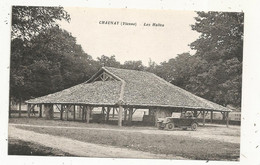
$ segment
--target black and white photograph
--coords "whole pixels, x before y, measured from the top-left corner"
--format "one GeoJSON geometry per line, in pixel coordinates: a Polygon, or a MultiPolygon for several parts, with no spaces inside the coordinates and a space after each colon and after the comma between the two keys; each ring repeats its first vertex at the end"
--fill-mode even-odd
{"type": "Polygon", "coordinates": [[[8,94],[7,127],[7,157],[48,158],[93,159],[134,160],[169,160],[213,162],[240,163],[241,157],[247,158],[241,151],[241,136],[245,129],[241,129],[244,119],[243,114],[250,109],[242,108],[242,99],[244,95],[242,85],[245,81],[244,70],[245,21],[246,13],[242,11],[152,9],[85,7],[86,6],[25,5],[13,4],[10,10],[10,41],[8,94]]]}

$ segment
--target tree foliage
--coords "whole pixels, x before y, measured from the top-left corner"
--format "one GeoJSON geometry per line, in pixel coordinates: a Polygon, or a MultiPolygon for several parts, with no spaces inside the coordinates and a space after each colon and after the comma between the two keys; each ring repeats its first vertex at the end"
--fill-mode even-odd
{"type": "Polygon", "coordinates": [[[192,43],[191,44],[191,48],[197,50],[195,56],[206,60],[208,67],[202,70],[197,70],[197,76],[191,77],[190,82],[186,87],[194,93],[218,103],[224,105],[230,104],[237,107],[241,107],[241,98],[242,76],[243,47],[243,30],[244,22],[243,24],[244,17],[243,13],[214,12],[198,12],[198,17],[196,17],[196,23],[191,28],[201,33],[201,37],[192,43]]]}
{"type": "Polygon", "coordinates": [[[64,30],[59,29],[58,26],[41,32],[36,36],[31,39],[31,45],[22,45],[23,41],[20,39],[12,40],[11,71],[11,95],[16,95],[12,91],[23,93],[23,98],[36,97],[52,93],[77,84],[83,82],[96,72],[98,68],[94,64],[92,58],[83,51],[80,45],[76,44],[76,39],[71,34],[64,30]],[[19,43],[21,44],[19,49],[16,48],[19,43]]]}
{"type": "Polygon", "coordinates": [[[20,38],[23,40],[28,40],[33,36],[37,34],[43,30],[46,29],[57,26],[56,20],[63,20],[70,21],[70,17],[68,13],[62,8],[64,7],[43,7],[21,6],[13,6],[12,9],[12,38],[20,38]]]}
{"type": "Polygon", "coordinates": [[[188,53],[183,53],[158,65],[150,59],[148,68],[144,66],[141,61],[127,61],[123,64],[116,60],[115,55],[109,56],[103,55],[95,60],[89,55],[84,52],[81,46],[76,43],[76,38],[66,31],[59,28],[55,21],[63,19],[70,21],[69,14],[61,7],[25,7],[13,6],[11,54],[10,91],[10,96],[14,98],[21,98],[26,99],[41,96],[67,88],[85,81],[91,77],[100,67],[105,66],[138,70],[145,70],[154,73],[168,81],[197,95],[225,106],[229,104],[240,108],[241,102],[242,68],[243,54],[243,13],[207,12],[197,12],[196,23],[192,25],[192,29],[200,33],[200,37],[189,45],[196,51],[195,56],[188,53]]]}
{"type": "Polygon", "coordinates": [[[103,56],[97,58],[97,60],[100,64],[101,66],[114,67],[118,67],[118,69],[121,65],[120,62],[116,60],[115,55],[110,56],[110,57],[105,55],[101,55],[103,56]]]}
{"type": "Polygon", "coordinates": [[[96,69],[90,56],[83,51],[80,45],[76,44],[76,39],[69,32],[62,30],[57,26],[56,21],[62,19],[68,21],[70,20],[69,14],[61,7],[37,7],[15,6],[14,5],[12,13],[12,29],[11,52],[10,90],[10,97],[18,99],[27,99],[33,97],[41,96],[50,93],[69,87],[83,81],[91,76],[96,69]]]}
{"type": "Polygon", "coordinates": [[[217,60],[223,60],[225,61],[230,59],[235,58],[242,62],[243,46],[243,32],[244,22],[243,24],[244,17],[243,13],[216,12],[197,12],[198,16],[195,18],[196,22],[194,26],[193,24],[191,29],[201,33],[200,38],[190,44],[191,48],[197,50],[196,55],[198,55],[209,62],[213,62],[217,60]]]}
{"type": "Polygon", "coordinates": [[[142,61],[138,60],[140,61],[125,61],[123,65],[122,64],[122,68],[127,69],[136,70],[143,71],[145,68],[143,64],[142,65],[142,61]]]}
{"type": "Polygon", "coordinates": [[[190,45],[192,49],[196,50],[195,56],[188,53],[181,54],[174,58],[155,66],[150,70],[168,81],[189,91],[195,94],[220,104],[225,106],[228,105],[232,105],[237,107],[241,106],[242,69],[243,51],[243,22],[244,18],[243,13],[212,12],[197,12],[196,23],[192,25],[192,29],[200,33],[200,37],[190,45]]]}

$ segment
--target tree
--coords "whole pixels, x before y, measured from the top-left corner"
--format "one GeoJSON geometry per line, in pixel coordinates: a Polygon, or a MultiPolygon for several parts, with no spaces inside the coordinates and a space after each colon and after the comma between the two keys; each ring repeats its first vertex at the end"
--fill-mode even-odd
{"type": "Polygon", "coordinates": [[[130,69],[135,70],[143,71],[145,68],[142,63],[142,61],[138,60],[140,61],[125,61],[123,65],[122,64],[122,68],[126,69],[130,69]]]}
{"type": "Polygon", "coordinates": [[[214,12],[197,12],[196,23],[192,25],[192,29],[202,34],[198,37],[200,38],[190,44],[192,49],[197,50],[194,56],[202,59],[206,61],[206,68],[199,70],[196,69],[196,76],[190,77],[189,84],[185,87],[192,92],[208,99],[216,102],[225,106],[229,104],[239,107],[241,106],[241,94],[243,49],[243,24],[244,17],[243,13],[214,12]]]}
{"type": "Polygon", "coordinates": [[[30,93],[30,96],[36,97],[44,95],[58,91],[67,88],[85,81],[96,71],[91,64],[93,63],[91,56],[87,55],[82,49],[80,45],[76,44],[76,39],[68,32],[57,27],[49,29],[32,38],[32,45],[30,45],[30,51],[27,53],[30,55],[25,58],[24,65],[30,70],[30,74],[27,78],[27,84],[26,89],[29,89],[30,93]]]}
{"type": "Polygon", "coordinates": [[[146,69],[154,73],[168,81],[197,95],[207,99],[225,106],[228,105],[232,105],[239,108],[241,104],[242,68],[243,52],[243,13],[208,12],[197,12],[196,22],[191,29],[201,33],[200,37],[190,45],[192,49],[196,50],[195,56],[188,53],[179,54],[176,58],[169,59],[167,62],[163,62],[159,65],[151,65],[146,69]]]}
{"type": "Polygon", "coordinates": [[[22,100],[41,96],[61,90],[83,82],[90,78],[98,69],[97,63],[88,55],[83,51],[80,45],[76,44],[76,38],[74,37],[68,32],[57,27],[56,27],[40,32],[38,35],[31,38],[31,44],[24,44],[23,40],[17,39],[12,40],[11,55],[10,95],[12,98],[16,98],[22,100]]]}
{"type": "Polygon", "coordinates": [[[39,34],[42,30],[51,28],[52,27],[57,26],[56,20],[63,20],[70,21],[70,17],[68,13],[62,8],[64,7],[43,7],[21,6],[13,6],[12,9],[12,39],[17,38],[19,38],[23,40],[30,40],[32,36],[39,34]]]}
{"type": "Polygon", "coordinates": [[[110,56],[110,57],[103,55],[102,56],[97,58],[98,63],[99,61],[100,66],[102,66],[115,67],[119,68],[121,66],[120,62],[116,60],[115,55],[110,56]]]}
{"type": "Polygon", "coordinates": [[[210,62],[213,62],[220,59],[226,60],[236,58],[242,63],[243,45],[243,35],[244,17],[243,13],[216,12],[197,12],[198,16],[195,17],[196,21],[195,25],[191,25],[192,29],[200,33],[201,33],[200,38],[190,44],[191,48],[197,50],[196,55],[198,55],[210,62]]]}
{"type": "MultiPolygon", "coordinates": [[[[70,17],[68,13],[61,7],[39,7],[17,6],[12,6],[12,20],[11,43],[11,56],[10,79],[10,99],[15,100],[15,101],[19,100],[20,108],[22,100],[30,97],[30,78],[31,71],[28,66],[30,60],[31,62],[33,57],[29,57],[30,55],[30,45],[33,43],[29,41],[34,37],[38,35],[41,31],[57,26],[56,21],[59,20],[64,20],[69,21],[70,17]]],[[[18,109],[21,111],[21,108],[18,109]]]]}
{"type": "MultiPolygon", "coordinates": [[[[203,69],[207,67],[207,62],[198,57],[192,56],[188,53],[182,53],[177,56],[177,57],[169,59],[168,61],[163,62],[159,65],[152,66],[152,72],[156,74],[161,77],[167,81],[176,85],[185,89],[188,84],[189,86],[189,81],[190,77],[195,76],[197,75],[196,70],[205,70],[203,69]]],[[[150,66],[149,66],[147,70],[151,71],[150,66]]]]}

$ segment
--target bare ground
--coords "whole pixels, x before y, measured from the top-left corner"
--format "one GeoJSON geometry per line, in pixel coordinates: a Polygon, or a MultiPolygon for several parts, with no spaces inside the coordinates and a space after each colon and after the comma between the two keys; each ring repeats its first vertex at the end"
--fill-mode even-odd
{"type": "MultiPolygon", "coordinates": [[[[16,139],[30,142],[53,148],[58,149],[64,152],[74,155],[88,157],[98,157],[121,158],[162,158],[183,159],[182,157],[172,156],[174,155],[153,154],[148,152],[136,151],[124,148],[119,148],[111,146],[94,144],[85,142],[78,141],[63,137],[59,137],[46,134],[42,134],[31,131],[23,130],[15,127],[16,124],[9,124],[9,138],[12,139],[16,139]]],[[[50,127],[55,127],[56,129],[56,126],[47,126],[50,127]]],[[[44,126],[40,126],[38,127],[42,127],[44,126]]]]}
{"type": "Polygon", "coordinates": [[[133,129],[129,128],[129,129],[108,128],[104,128],[96,127],[98,128],[92,127],[83,127],[63,126],[55,126],[49,125],[47,126],[39,125],[19,124],[9,123],[9,126],[18,126],[31,127],[52,128],[57,128],[64,129],[64,128],[68,129],[97,130],[114,131],[133,132],[137,132],[147,134],[153,134],[174,135],[178,135],[192,137],[197,139],[206,140],[216,140],[222,142],[226,142],[238,144],[240,143],[240,127],[238,126],[229,126],[229,128],[223,125],[208,125],[204,127],[200,127],[199,126],[198,131],[184,131],[180,129],[176,129],[175,131],[157,130],[157,129],[153,127],[149,128],[143,128],[133,129]]]}

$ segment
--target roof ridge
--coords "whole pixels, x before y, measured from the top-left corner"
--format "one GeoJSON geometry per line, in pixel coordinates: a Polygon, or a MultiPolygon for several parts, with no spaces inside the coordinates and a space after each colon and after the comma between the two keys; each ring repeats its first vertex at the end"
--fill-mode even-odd
{"type": "Polygon", "coordinates": [[[125,68],[121,68],[111,67],[105,66],[101,68],[108,68],[120,70],[130,71],[139,72],[150,73],[152,73],[144,70],[127,69],[125,68]]]}

